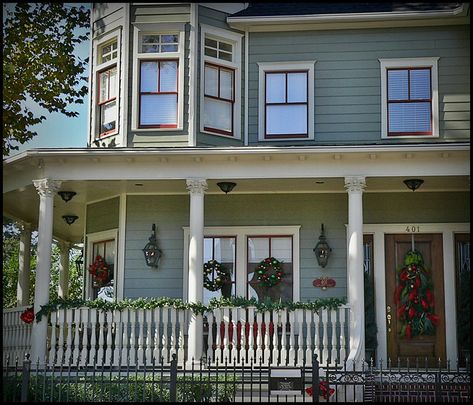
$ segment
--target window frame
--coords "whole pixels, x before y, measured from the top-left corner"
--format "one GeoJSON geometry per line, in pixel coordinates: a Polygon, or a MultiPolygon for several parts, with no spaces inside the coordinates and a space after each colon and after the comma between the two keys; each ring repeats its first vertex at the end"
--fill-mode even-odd
{"type": "MultiPolygon", "coordinates": [[[[105,35],[98,39],[94,39],[93,56],[94,62],[92,76],[95,81],[96,85],[92,86],[91,102],[93,107],[93,112],[91,122],[91,141],[104,139],[118,134],[120,129],[120,111],[121,105],[120,101],[121,63],[121,31],[118,29],[105,35]],[[115,66],[117,70],[116,79],[116,124],[114,129],[109,131],[101,132],[101,117],[102,107],[105,103],[100,101],[100,75],[104,72],[113,69],[115,66]],[[99,64],[101,49],[108,44],[115,41],[118,44],[116,49],[117,57],[105,62],[99,64]]],[[[108,103],[114,100],[107,100],[108,103]]]]}
{"type": "Polygon", "coordinates": [[[183,116],[184,100],[185,96],[184,91],[184,51],[185,29],[184,24],[134,24],[133,41],[133,65],[132,86],[132,99],[131,130],[138,133],[155,132],[178,131],[183,130],[184,124],[183,116]],[[158,61],[162,62],[176,60],[178,61],[177,79],[177,123],[171,127],[167,124],[153,125],[140,125],[141,90],[141,62],[146,61],[158,61]],[[145,53],[141,52],[141,39],[142,35],[178,35],[178,51],[174,52],[152,52],[145,53]]]}
{"type": "Polygon", "coordinates": [[[144,60],[139,60],[139,84],[138,109],[138,129],[149,128],[168,128],[175,129],[178,127],[179,115],[179,76],[179,59],[164,59],[166,60],[157,59],[153,60],[149,59],[144,60]],[[143,95],[161,95],[164,94],[175,94],[177,97],[176,124],[141,124],[141,101],[143,95]],[[144,62],[158,62],[158,68],[157,70],[158,74],[157,83],[158,91],[156,92],[141,92],[141,64],[144,62]],[[160,91],[160,84],[161,68],[160,66],[162,62],[177,62],[176,79],[176,92],[164,92],[160,91]]]}
{"type": "MultiPolygon", "coordinates": [[[[97,72],[97,108],[98,126],[99,130],[98,139],[100,139],[106,136],[115,132],[118,125],[118,88],[116,89],[116,93],[115,97],[109,98],[103,101],[100,100],[101,90],[101,82],[100,77],[101,75],[110,71],[115,68],[116,70],[116,77],[117,83],[119,79],[118,74],[118,70],[116,64],[97,72]],[[117,110],[116,117],[116,124],[114,129],[102,132],[101,133],[102,121],[102,108],[114,101],[116,101],[116,106],[117,110]]],[[[110,84],[108,84],[108,93],[110,93],[110,84]]],[[[108,75],[108,83],[110,83],[110,75],[108,75]]]]}
{"type": "Polygon", "coordinates": [[[241,140],[242,137],[241,132],[241,69],[241,59],[242,39],[243,35],[235,32],[214,27],[209,26],[204,24],[200,24],[201,31],[200,40],[200,110],[199,118],[200,120],[199,128],[201,133],[241,140]],[[232,129],[231,133],[220,129],[208,127],[204,125],[205,108],[205,64],[216,66],[224,69],[233,70],[233,93],[232,116],[232,129]],[[205,55],[205,37],[232,45],[232,62],[210,56],[205,55]]]}
{"type": "Polygon", "coordinates": [[[381,72],[381,139],[388,139],[430,138],[434,138],[439,137],[439,116],[438,93],[438,63],[439,57],[424,57],[420,58],[379,59],[381,72]],[[389,103],[388,98],[388,70],[404,70],[423,69],[430,68],[431,94],[431,132],[411,133],[396,133],[390,134],[388,124],[388,107],[389,103]]]}
{"type": "Polygon", "coordinates": [[[309,61],[283,62],[258,62],[259,74],[258,97],[258,140],[262,142],[285,141],[305,141],[314,139],[314,119],[315,113],[314,106],[315,102],[314,97],[314,81],[315,67],[316,59],[309,61]],[[290,134],[272,135],[266,136],[267,121],[266,112],[266,73],[298,73],[300,72],[307,72],[307,134],[302,136],[299,134],[294,135],[290,134]]]}

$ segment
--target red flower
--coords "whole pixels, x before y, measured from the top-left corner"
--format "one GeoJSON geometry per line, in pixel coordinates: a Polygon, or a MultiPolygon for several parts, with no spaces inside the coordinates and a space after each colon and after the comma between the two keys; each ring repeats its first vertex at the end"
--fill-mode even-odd
{"type": "Polygon", "coordinates": [[[405,332],[405,334],[407,338],[411,338],[411,326],[409,323],[406,327],[405,332]]]}
{"type": "Polygon", "coordinates": [[[439,321],[439,316],[434,314],[427,314],[427,318],[431,321],[433,325],[437,326],[439,321]]]}
{"type": "Polygon", "coordinates": [[[31,307],[27,309],[20,315],[20,319],[24,322],[30,324],[33,322],[34,318],[34,311],[33,307],[31,307]]]}
{"type": "Polygon", "coordinates": [[[409,319],[411,319],[415,316],[416,312],[414,308],[412,307],[410,307],[408,313],[409,319]]]}

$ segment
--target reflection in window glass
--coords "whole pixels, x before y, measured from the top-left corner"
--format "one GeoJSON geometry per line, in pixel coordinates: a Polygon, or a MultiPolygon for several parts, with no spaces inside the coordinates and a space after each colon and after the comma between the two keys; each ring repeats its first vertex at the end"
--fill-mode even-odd
{"type": "Polygon", "coordinates": [[[113,301],[114,297],[114,284],[115,274],[114,270],[115,258],[115,239],[107,240],[93,243],[91,263],[95,261],[98,255],[104,259],[108,269],[108,277],[104,280],[99,280],[90,275],[92,284],[92,288],[93,294],[92,299],[99,298],[109,301],[113,301]]]}

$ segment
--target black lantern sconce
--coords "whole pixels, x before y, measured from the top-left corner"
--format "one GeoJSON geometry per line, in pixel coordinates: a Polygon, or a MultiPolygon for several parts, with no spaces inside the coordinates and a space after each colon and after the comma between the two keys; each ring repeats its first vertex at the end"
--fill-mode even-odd
{"type": "Polygon", "coordinates": [[[72,191],[59,191],[58,193],[62,199],[63,201],[67,202],[71,200],[76,194],[76,192],[72,191]]]}
{"type": "Polygon", "coordinates": [[[320,234],[318,242],[313,250],[316,256],[317,261],[319,265],[323,268],[327,265],[328,259],[330,255],[331,250],[332,250],[329,246],[326,240],[324,232],[324,226],[322,223],[321,228],[321,234],[320,234]]]}
{"type": "Polygon", "coordinates": [[[63,215],[62,217],[68,225],[70,225],[74,223],[79,217],[75,215],[63,215]]]}
{"type": "Polygon", "coordinates": [[[420,179],[408,179],[404,180],[405,185],[414,192],[417,189],[424,183],[424,180],[420,179]]]}
{"type": "Polygon", "coordinates": [[[232,182],[219,182],[217,184],[220,189],[227,194],[227,193],[231,192],[236,185],[236,183],[232,182]]]}
{"type": "Polygon", "coordinates": [[[83,265],[83,250],[81,250],[80,254],[75,261],[76,268],[79,275],[83,274],[82,273],[83,265]]]}
{"type": "Polygon", "coordinates": [[[154,223],[152,226],[152,233],[149,239],[149,241],[143,249],[144,254],[147,266],[152,267],[158,268],[159,262],[162,255],[162,251],[158,247],[156,239],[156,227],[154,223]]]}

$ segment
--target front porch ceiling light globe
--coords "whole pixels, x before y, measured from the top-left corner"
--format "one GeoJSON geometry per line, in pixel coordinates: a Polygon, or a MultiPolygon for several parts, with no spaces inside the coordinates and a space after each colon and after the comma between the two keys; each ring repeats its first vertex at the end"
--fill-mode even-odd
{"type": "Polygon", "coordinates": [[[220,189],[227,194],[227,193],[231,192],[236,185],[236,183],[232,182],[219,182],[217,184],[220,189]]]}
{"type": "Polygon", "coordinates": [[[321,228],[321,234],[320,234],[318,242],[313,250],[316,256],[317,261],[320,267],[324,268],[327,264],[330,253],[332,249],[329,246],[326,240],[324,232],[324,226],[322,223],[321,228]]]}
{"type": "Polygon", "coordinates": [[[417,189],[424,183],[424,181],[423,179],[419,179],[411,178],[413,179],[408,179],[404,180],[405,185],[414,192],[417,189]]]}
{"type": "Polygon", "coordinates": [[[156,239],[156,228],[154,223],[152,226],[152,234],[149,239],[149,241],[143,249],[144,254],[147,266],[152,267],[158,268],[159,262],[162,255],[162,251],[158,247],[156,239]]]}
{"type": "Polygon", "coordinates": [[[62,217],[68,225],[72,225],[79,217],[75,215],[63,215],[62,217]]]}

